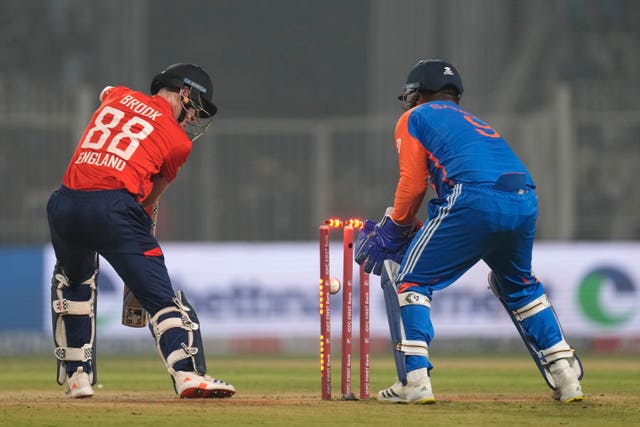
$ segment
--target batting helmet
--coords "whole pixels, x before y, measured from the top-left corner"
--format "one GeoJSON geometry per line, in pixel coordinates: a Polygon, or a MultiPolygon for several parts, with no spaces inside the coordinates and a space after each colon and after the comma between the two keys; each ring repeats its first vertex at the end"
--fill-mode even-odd
{"type": "Polygon", "coordinates": [[[432,59],[428,60],[422,60],[415,64],[409,73],[405,84],[403,88],[403,93],[397,98],[400,100],[405,100],[408,94],[418,91],[419,92],[425,91],[436,92],[441,90],[448,86],[452,87],[455,91],[459,98],[463,91],[463,86],[461,78],[456,68],[450,63],[437,59],[432,59]]]}
{"type": "Polygon", "coordinates": [[[185,86],[191,87],[191,92],[189,100],[199,112],[198,115],[202,117],[206,116],[211,117],[215,115],[217,111],[217,107],[212,101],[213,86],[212,81],[208,74],[198,65],[187,63],[178,63],[169,66],[153,78],[150,89],[153,96],[162,88],[165,87],[174,90],[178,90],[185,86]]]}

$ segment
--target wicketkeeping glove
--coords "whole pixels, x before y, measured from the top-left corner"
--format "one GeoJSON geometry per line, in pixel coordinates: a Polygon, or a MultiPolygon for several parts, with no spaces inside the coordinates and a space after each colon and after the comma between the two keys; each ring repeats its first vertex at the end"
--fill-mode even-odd
{"type": "Polygon", "coordinates": [[[365,263],[364,270],[368,273],[372,273],[376,275],[380,275],[382,270],[384,260],[391,259],[400,263],[416,231],[420,228],[421,224],[417,224],[404,226],[396,224],[389,215],[385,215],[380,223],[376,224],[373,220],[366,220],[364,225],[360,232],[355,245],[355,261],[360,265],[365,263]]]}

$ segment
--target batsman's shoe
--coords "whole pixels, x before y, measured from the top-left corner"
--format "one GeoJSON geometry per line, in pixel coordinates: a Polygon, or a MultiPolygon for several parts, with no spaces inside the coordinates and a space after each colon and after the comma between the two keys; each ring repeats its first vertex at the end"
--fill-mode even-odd
{"type": "Polygon", "coordinates": [[[193,372],[177,371],[173,377],[175,384],[176,391],[180,398],[225,398],[233,396],[236,391],[232,385],[220,380],[211,377],[207,375],[201,376],[193,372]]]}
{"type": "Polygon", "coordinates": [[[73,373],[70,377],[67,375],[65,386],[65,393],[68,397],[75,398],[85,398],[93,396],[94,394],[89,378],[89,374],[85,373],[83,367],[78,367],[76,372],[73,373]]]}
{"type": "Polygon", "coordinates": [[[572,368],[568,359],[560,359],[549,365],[549,370],[556,386],[556,389],[552,391],[552,397],[557,400],[567,403],[570,403],[583,400],[584,396],[576,371],[572,368]]]}
{"type": "Polygon", "coordinates": [[[427,368],[422,368],[408,372],[407,377],[407,385],[403,385],[400,381],[396,381],[392,386],[379,392],[378,391],[377,400],[384,403],[403,403],[426,404],[431,404],[435,403],[435,398],[433,393],[427,368]]]}

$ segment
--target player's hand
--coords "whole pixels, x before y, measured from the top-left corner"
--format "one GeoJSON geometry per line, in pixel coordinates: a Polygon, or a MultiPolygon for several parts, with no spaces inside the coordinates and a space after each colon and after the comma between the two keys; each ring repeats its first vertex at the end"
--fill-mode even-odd
{"type": "Polygon", "coordinates": [[[354,258],[357,263],[361,265],[366,260],[367,262],[364,268],[365,272],[370,273],[377,262],[383,262],[379,261],[380,255],[380,250],[373,246],[371,242],[374,234],[376,223],[375,221],[367,219],[364,224],[364,226],[360,230],[354,248],[354,258]]]}
{"type": "Polygon", "coordinates": [[[382,270],[384,260],[391,259],[396,262],[400,263],[416,231],[420,228],[421,224],[416,224],[403,226],[395,223],[390,216],[385,215],[380,223],[376,224],[373,220],[367,220],[360,232],[355,245],[355,261],[361,265],[365,262],[364,267],[365,272],[380,275],[382,270]]]}

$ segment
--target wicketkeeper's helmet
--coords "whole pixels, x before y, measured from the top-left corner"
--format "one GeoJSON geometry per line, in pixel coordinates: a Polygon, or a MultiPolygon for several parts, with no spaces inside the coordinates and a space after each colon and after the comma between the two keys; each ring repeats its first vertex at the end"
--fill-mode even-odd
{"type": "Polygon", "coordinates": [[[437,92],[447,87],[452,87],[459,99],[462,94],[464,89],[460,75],[455,67],[450,63],[437,59],[430,59],[428,60],[422,60],[415,64],[409,73],[401,95],[397,98],[403,101],[403,107],[406,109],[412,108],[415,104],[419,92],[429,91],[430,92],[437,92]]]}

